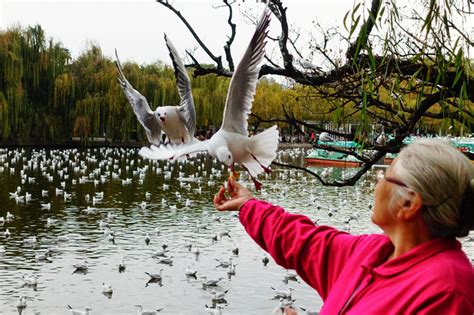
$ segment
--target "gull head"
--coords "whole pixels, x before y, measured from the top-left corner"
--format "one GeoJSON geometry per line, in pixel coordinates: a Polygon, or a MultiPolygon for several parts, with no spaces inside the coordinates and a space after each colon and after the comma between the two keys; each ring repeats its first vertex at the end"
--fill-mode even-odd
{"type": "Polygon", "coordinates": [[[221,162],[228,166],[232,168],[232,166],[234,162],[232,155],[232,154],[227,147],[220,147],[216,152],[217,159],[221,162]]]}
{"type": "Polygon", "coordinates": [[[166,121],[167,112],[165,108],[159,108],[161,107],[157,108],[155,113],[158,119],[162,121],[164,124],[166,121]]]}

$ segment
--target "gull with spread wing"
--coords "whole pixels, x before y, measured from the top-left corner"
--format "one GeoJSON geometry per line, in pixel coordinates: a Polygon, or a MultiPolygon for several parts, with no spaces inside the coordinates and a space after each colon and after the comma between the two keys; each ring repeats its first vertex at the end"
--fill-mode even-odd
{"type": "Polygon", "coordinates": [[[248,125],[247,119],[250,112],[257,85],[260,63],[263,58],[266,41],[267,30],[270,20],[270,10],[266,8],[257,26],[256,30],[244,55],[232,77],[228,91],[221,128],[208,140],[203,141],[188,145],[173,145],[144,147],[140,150],[139,154],[146,158],[153,159],[174,159],[197,152],[206,151],[212,156],[228,166],[233,171],[234,163],[241,165],[248,173],[252,179],[258,191],[262,185],[257,181],[256,176],[264,171],[270,172],[268,167],[276,156],[276,152],[278,145],[278,133],[277,126],[273,126],[256,135],[249,137],[247,129],[248,125]]]}
{"type": "Polygon", "coordinates": [[[152,111],[146,98],[136,90],[133,87],[125,77],[122,66],[118,57],[117,51],[115,51],[116,57],[116,64],[118,71],[118,81],[125,95],[130,103],[137,118],[141,124],[145,129],[148,140],[152,145],[159,146],[162,142],[162,131],[166,134],[169,143],[175,144],[192,143],[197,141],[194,137],[196,126],[196,118],[193,98],[191,90],[191,84],[186,70],[174,46],[165,34],[165,41],[169,50],[175,73],[180,99],[180,105],[176,106],[158,106],[155,111],[152,111]]]}

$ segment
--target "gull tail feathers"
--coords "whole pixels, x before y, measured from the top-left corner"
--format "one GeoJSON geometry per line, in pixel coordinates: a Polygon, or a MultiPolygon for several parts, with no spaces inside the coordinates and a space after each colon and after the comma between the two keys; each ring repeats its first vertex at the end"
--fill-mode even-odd
{"type": "Polygon", "coordinates": [[[266,169],[276,157],[276,152],[278,148],[279,137],[279,133],[276,125],[275,125],[250,138],[251,141],[249,149],[250,156],[248,160],[244,163],[252,176],[255,176],[267,170],[266,169]]]}
{"type": "Polygon", "coordinates": [[[162,144],[159,146],[152,145],[149,147],[142,147],[138,153],[143,157],[147,159],[160,160],[169,160],[184,159],[191,158],[197,156],[199,152],[203,151],[207,151],[208,144],[208,140],[203,141],[193,138],[192,141],[193,142],[181,144],[162,144]]]}
{"type": "Polygon", "coordinates": [[[144,158],[148,159],[157,160],[166,160],[171,159],[179,147],[179,146],[174,145],[170,144],[163,144],[159,146],[152,145],[149,147],[142,147],[138,153],[144,158]]]}

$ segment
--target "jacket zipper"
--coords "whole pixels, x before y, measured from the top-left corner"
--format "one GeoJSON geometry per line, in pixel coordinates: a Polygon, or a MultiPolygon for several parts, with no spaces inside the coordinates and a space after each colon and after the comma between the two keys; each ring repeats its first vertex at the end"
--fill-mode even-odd
{"type": "MultiPolygon", "coordinates": [[[[362,285],[362,283],[359,283],[357,287],[354,290],[345,303],[338,313],[339,315],[343,313],[347,307],[352,301],[358,292],[362,285]]],[[[364,287],[364,288],[366,287],[372,282],[373,278],[372,272],[369,272],[369,277],[367,281],[365,281],[366,283],[364,287]]],[[[364,282],[364,281],[365,280],[361,281],[364,282]]]]}
{"type": "Polygon", "coordinates": [[[351,302],[359,288],[360,288],[361,284],[359,284],[354,290],[348,299],[338,313],[339,315],[342,314],[345,309],[350,302],[351,302]]]}

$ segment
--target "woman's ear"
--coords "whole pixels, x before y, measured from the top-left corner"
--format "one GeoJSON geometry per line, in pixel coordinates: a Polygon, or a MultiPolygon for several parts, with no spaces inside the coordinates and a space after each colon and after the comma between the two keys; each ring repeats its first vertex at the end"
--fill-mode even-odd
{"type": "Polygon", "coordinates": [[[422,198],[421,198],[420,194],[419,194],[415,192],[410,192],[410,195],[409,199],[401,199],[399,203],[399,208],[397,213],[397,217],[402,220],[410,220],[417,216],[420,212],[422,208],[423,204],[422,198]]]}

